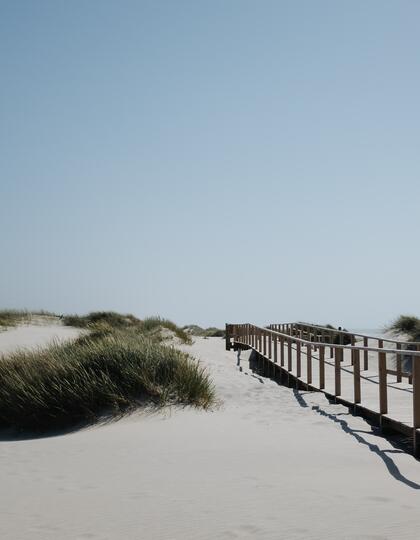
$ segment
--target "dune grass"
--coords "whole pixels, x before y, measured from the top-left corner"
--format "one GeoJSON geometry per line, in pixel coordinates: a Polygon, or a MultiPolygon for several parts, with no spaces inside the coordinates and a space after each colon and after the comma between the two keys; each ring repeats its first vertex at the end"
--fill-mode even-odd
{"type": "Polygon", "coordinates": [[[63,318],[63,322],[65,325],[88,329],[97,328],[98,324],[106,326],[113,329],[134,329],[143,334],[148,334],[156,340],[162,340],[164,339],[161,333],[162,329],[166,329],[170,331],[178,337],[182,343],[191,344],[191,338],[187,333],[173,322],[167,319],[156,316],[141,320],[130,314],[123,315],[116,312],[108,311],[110,312],[92,312],[84,316],[74,315],[68,315],[63,318]]]}
{"type": "Polygon", "coordinates": [[[91,325],[99,323],[105,323],[114,328],[124,328],[134,326],[140,326],[141,321],[131,314],[124,315],[113,311],[101,311],[99,312],[92,312],[86,315],[81,316],[79,315],[67,315],[63,317],[63,324],[80,328],[87,328],[91,325]]]}
{"type": "Polygon", "coordinates": [[[83,423],[95,422],[99,417],[119,415],[146,403],[160,406],[168,404],[186,404],[207,408],[213,403],[214,397],[213,385],[206,371],[188,354],[160,343],[140,333],[137,328],[114,329],[103,323],[96,326],[96,331],[73,342],[34,351],[21,351],[4,358],[0,364],[0,427],[35,432],[47,432],[51,430],[67,428],[83,423]]]}
{"type": "Polygon", "coordinates": [[[0,312],[0,327],[11,327],[15,326],[21,322],[25,321],[30,319],[30,315],[31,315],[28,311],[24,310],[2,309],[0,312]]]}
{"type": "Polygon", "coordinates": [[[205,337],[225,337],[225,330],[214,327],[203,328],[197,325],[192,324],[183,327],[183,330],[187,333],[194,336],[205,337]]]}
{"type": "Polygon", "coordinates": [[[142,331],[147,333],[152,333],[162,328],[166,329],[174,333],[182,343],[188,344],[192,343],[191,337],[185,331],[185,330],[179,327],[173,322],[168,319],[163,318],[157,316],[153,317],[148,317],[142,321],[141,326],[142,331]]]}
{"type": "Polygon", "coordinates": [[[32,322],[33,317],[51,317],[58,318],[58,315],[49,311],[41,310],[32,311],[26,310],[6,309],[2,309],[0,312],[0,329],[2,328],[13,327],[19,324],[32,322]]]}
{"type": "Polygon", "coordinates": [[[399,332],[404,333],[408,335],[411,341],[420,341],[420,320],[418,317],[410,315],[401,315],[391,323],[389,329],[395,332],[399,332]]]}

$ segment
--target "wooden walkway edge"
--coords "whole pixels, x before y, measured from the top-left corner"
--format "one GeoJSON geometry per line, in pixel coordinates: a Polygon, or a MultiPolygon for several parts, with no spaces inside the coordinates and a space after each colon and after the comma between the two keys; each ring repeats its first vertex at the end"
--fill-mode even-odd
{"type": "Polygon", "coordinates": [[[404,342],[351,333],[304,323],[281,323],[264,328],[249,323],[239,324],[226,324],[226,349],[237,348],[254,349],[265,372],[288,386],[322,392],[328,397],[351,408],[355,413],[366,417],[378,425],[384,433],[395,431],[413,438],[413,454],[420,457],[420,351],[417,343],[404,342]]]}

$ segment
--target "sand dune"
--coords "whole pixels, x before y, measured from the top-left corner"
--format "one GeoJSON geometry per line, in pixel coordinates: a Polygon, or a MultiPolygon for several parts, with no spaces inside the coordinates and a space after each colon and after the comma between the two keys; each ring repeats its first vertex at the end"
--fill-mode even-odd
{"type": "Polygon", "coordinates": [[[80,334],[80,330],[75,328],[63,326],[64,325],[50,321],[44,324],[34,324],[18,326],[4,331],[0,331],[0,355],[9,353],[21,348],[28,348],[46,345],[54,340],[61,342],[70,339],[76,339],[80,334]]]}
{"type": "Polygon", "coordinates": [[[172,540],[227,539],[413,539],[419,537],[420,463],[410,456],[396,450],[385,440],[372,434],[370,427],[364,420],[351,416],[344,407],[331,405],[318,393],[298,393],[255,375],[248,369],[247,354],[243,353],[238,367],[236,353],[226,351],[220,338],[199,339],[189,349],[211,370],[222,405],[212,413],[188,409],[170,409],[163,414],[136,414],[121,421],[63,436],[34,440],[0,441],[1,500],[0,538],[14,540],[85,539],[172,540]]]}

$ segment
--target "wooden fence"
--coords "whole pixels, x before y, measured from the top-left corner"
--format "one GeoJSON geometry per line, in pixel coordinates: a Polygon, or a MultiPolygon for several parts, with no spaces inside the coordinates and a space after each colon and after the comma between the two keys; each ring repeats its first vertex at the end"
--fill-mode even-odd
{"type": "Polygon", "coordinates": [[[323,391],[327,396],[353,408],[356,412],[377,422],[383,431],[393,430],[412,436],[414,455],[420,455],[420,380],[420,344],[381,338],[332,329],[305,323],[287,323],[273,324],[265,328],[246,323],[244,324],[226,324],[226,348],[252,348],[264,362],[268,372],[290,385],[323,391]],[[412,421],[401,421],[396,410],[392,417],[388,413],[388,394],[391,375],[396,377],[391,390],[395,392],[395,383],[403,383],[403,377],[410,386],[406,391],[412,403],[412,421]],[[376,359],[375,366],[378,380],[374,387],[377,394],[377,407],[368,408],[362,405],[361,386],[362,373],[370,368],[369,362],[373,363],[372,358],[376,359]],[[353,390],[351,399],[341,397],[344,355],[350,359],[353,390]],[[334,390],[332,394],[325,390],[325,369],[326,363],[334,368],[334,390]],[[411,371],[403,371],[402,358],[411,360],[411,371]],[[318,362],[318,381],[313,380],[313,362],[318,362]],[[395,360],[395,369],[388,369],[387,360],[391,355],[395,360]],[[302,374],[302,364],[306,364],[306,373],[302,374]],[[305,363],[301,361],[305,353],[305,363]]]}
{"type": "MultiPolygon", "coordinates": [[[[411,358],[411,354],[405,352],[420,350],[420,343],[403,341],[357,333],[306,323],[290,323],[272,324],[268,326],[269,329],[295,336],[312,342],[316,341],[324,343],[345,345],[350,344],[354,346],[359,343],[363,343],[363,370],[369,370],[369,350],[376,351],[384,348],[393,350],[395,358],[395,369],[387,369],[387,374],[396,376],[397,382],[401,382],[403,378],[406,378],[409,384],[412,384],[412,375],[411,371],[403,371],[403,358],[411,358]]],[[[333,350],[331,347],[331,357],[333,357],[333,350]]]]}

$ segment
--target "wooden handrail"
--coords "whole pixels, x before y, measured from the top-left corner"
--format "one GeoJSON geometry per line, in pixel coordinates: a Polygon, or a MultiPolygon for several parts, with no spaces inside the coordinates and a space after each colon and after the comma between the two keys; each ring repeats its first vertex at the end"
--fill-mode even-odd
{"type": "MultiPolygon", "coordinates": [[[[283,323],[281,324],[294,325],[300,325],[309,327],[319,329],[325,332],[344,335],[361,337],[362,338],[374,339],[375,340],[381,339],[386,342],[399,344],[398,343],[409,345],[417,345],[419,342],[415,342],[400,340],[392,339],[381,337],[363,334],[344,330],[335,329],[309,323],[299,321],[294,323],[283,323]]],[[[274,323],[268,326],[276,326],[274,323]]]]}
{"type": "MultiPolygon", "coordinates": [[[[365,346],[337,344],[332,344],[324,342],[318,342],[306,340],[292,335],[279,332],[280,331],[272,330],[271,328],[259,327],[255,325],[250,325],[264,332],[269,332],[294,340],[295,342],[299,341],[300,343],[305,345],[309,344],[316,347],[321,346],[325,346],[330,347],[331,344],[335,348],[347,349],[349,350],[353,349],[361,351],[369,351],[390,353],[395,354],[397,353],[397,349],[386,349],[379,347],[365,346]]],[[[420,351],[403,349],[401,354],[405,356],[409,355],[412,356],[420,356],[420,351]]],[[[381,338],[376,337],[371,339],[387,341],[389,341],[381,338]]],[[[407,342],[394,342],[399,343],[407,344],[407,342]]],[[[416,341],[413,345],[420,345],[416,341]]]]}
{"type": "MultiPolygon", "coordinates": [[[[264,361],[263,365],[273,373],[278,369],[304,386],[313,390],[320,390],[329,395],[325,389],[325,365],[333,366],[334,380],[334,390],[332,396],[344,403],[357,407],[365,414],[378,415],[381,428],[384,429],[391,424],[398,430],[407,433],[408,425],[403,421],[389,416],[388,412],[389,406],[387,376],[391,374],[396,375],[398,384],[402,377],[409,377],[409,381],[412,385],[412,390],[402,386],[403,391],[412,393],[412,427],[414,451],[415,455],[420,455],[420,344],[416,344],[415,350],[407,350],[402,347],[410,343],[339,331],[311,324],[302,329],[303,323],[286,323],[271,325],[267,328],[246,323],[244,324],[226,324],[226,348],[231,349],[233,339],[234,346],[253,348],[264,361]],[[367,378],[361,376],[361,350],[363,354],[363,366],[366,370],[369,351],[377,354],[378,381],[374,383],[378,389],[378,410],[369,409],[362,405],[362,395],[361,378],[366,382],[367,378]],[[342,373],[347,373],[345,380],[350,374],[353,378],[353,398],[351,402],[342,398],[342,373]],[[351,334],[351,344],[325,342],[325,332],[351,334]],[[312,360],[319,361],[319,387],[314,386],[312,360]],[[412,358],[412,373],[403,373],[402,368],[402,357],[412,358]],[[387,354],[396,358],[396,370],[387,369],[387,354]],[[351,351],[348,357],[351,362],[344,371],[342,365],[345,351],[351,351]],[[332,362],[325,361],[325,348],[330,348],[332,362]],[[302,354],[306,355],[306,373],[302,374],[302,354]],[[354,336],[363,337],[363,345],[356,345],[354,336]],[[378,347],[369,346],[369,339],[377,340],[378,347]],[[396,348],[384,348],[385,343],[396,343],[396,348]],[[320,328],[322,341],[314,341],[320,334],[320,328]],[[319,356],[312,355],[315,350],[319,351],[319,356]],[[307,333],[307,340],[302,336],[307,333]]],[[[397,391],[391,388],[390,392],[397,391]]]]}

